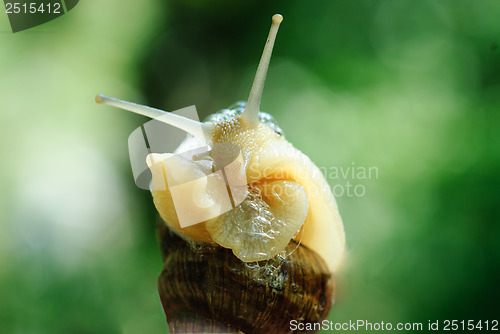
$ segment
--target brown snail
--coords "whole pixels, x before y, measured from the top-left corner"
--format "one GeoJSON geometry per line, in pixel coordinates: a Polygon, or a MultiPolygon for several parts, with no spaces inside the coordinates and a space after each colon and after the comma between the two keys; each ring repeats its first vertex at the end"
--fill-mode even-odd
{"type": "Polygon", "coordinates": [[[327,316],[333,293],[333,274],[342,259],[345,243],[344,229],[331,189],[320,171],[309,158],[290,144],[267,114],[258,112],[267,71],[276,35],[283,16],[274,14],[270,32],[247,103],[240,106],[240,112],[229,110],[202,123],[147,107],[98,95],[95,102],[109,104],[154,118],[160,116],[162,120],[191,134],[174,153],[150,154],[146,160],[152,174],[152,191],[155,205],[163,221],[159,225],[159,236],[165,267],[159,279],[159,291],[172,332],[204,332],[285,333],[290,332],[290,321],[319,322],[327,316]],[[185,156],[180,153],[202,147],[207,141],[211,149],[207,154],[185,156]],[[186,227],[186,219],[192,222],[186,227]]]}

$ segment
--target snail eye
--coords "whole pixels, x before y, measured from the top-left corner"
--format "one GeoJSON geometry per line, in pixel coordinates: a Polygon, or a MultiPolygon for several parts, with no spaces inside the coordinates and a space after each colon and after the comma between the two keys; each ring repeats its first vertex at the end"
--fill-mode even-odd
{"type": "MultiPolygon", "coordinates": [[[[223,109],[216,113],[210,115],[204,119],[204,122],[217,123],[228,121],[241,115],[245,109],[246,103],[245,101],[238,101],[227,108],[223,109]]],[[[284,134],[274,117],[267,113],[263,112],[259,112],[258,116],[259,122],[269,127],[279,135],[283,136],[284,134]]]]}

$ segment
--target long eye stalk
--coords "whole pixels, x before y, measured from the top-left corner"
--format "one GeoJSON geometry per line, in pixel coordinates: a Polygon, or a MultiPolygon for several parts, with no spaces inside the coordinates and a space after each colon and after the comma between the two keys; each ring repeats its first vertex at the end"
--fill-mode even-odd
{"type": "Polygon", "coordinates": [[[273,48],[279,26],[283,19],[283,17],[279,14],[275,14],[272,18],[272,23],[267,41],[259,64],[245,109],[241,117],[246,122],[249,127],[254,127],[259,124],[258,115],[262,94],[273,48]]]}
{"type": "Polygon", "coordinates": [[[196,137],[208,140],[211,140],[213,131],[213,126],[208,123],[202,123],[176,114],[167,112],[162,110],[117,99],[100,94],[95,97],[96,104],[106,104],[138,114],[152,118],[168,124],[185,131],[196,137]],[[200,127],[202,131],[202,136],[200,132],[200,127]]]}

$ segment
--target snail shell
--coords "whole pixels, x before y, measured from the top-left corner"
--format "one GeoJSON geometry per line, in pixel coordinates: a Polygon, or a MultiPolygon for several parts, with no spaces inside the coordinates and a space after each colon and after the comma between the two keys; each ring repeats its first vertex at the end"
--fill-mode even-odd
{"type": "MultiPolygon", "coordinates": [[[[334,290],[334,279],[324,261],[315,253],[304,246],[300,246],[277,266],[263,273],[236,258],[229,249],[218,247],[202,247],[195,248],[166,227],[163,221],[158,226],[158,235],[164,262],[164,266],[158,281],[160,296],[172,333],[198,333],[241,331],[245,333],[290,333],[290,320],[298,320],[304,322],[320,322],[327,317],[333,300],[334,290]]],[[[288,247],[294,247],[294,241],[288,247]]]]}

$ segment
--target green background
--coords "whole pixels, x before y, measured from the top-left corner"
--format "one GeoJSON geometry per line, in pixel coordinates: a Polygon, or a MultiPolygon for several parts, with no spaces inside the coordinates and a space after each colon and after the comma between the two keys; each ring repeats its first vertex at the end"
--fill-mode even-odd
{"type": "Polygon", "coordinates": [[[331,0],[275,2],[235,1],[81,1],[70,13],[41,26],[13,35],[6,14],[0,13],[0,333],[166,333],[167,327],[156,289],[156,279],[162,267],[154,230],[155,212],[149,193],[135,187],[128,160],[127,137],[147,119],[93,103],[96,92],[169,110],[195,104],[202,117],[247,97],[273,13],[284,15],[260,108],[276,117],[288,140],[323,168],[377,167],[378,179],[329,178],[330,185],[361,184],[366,192],[362,197],[342,195],[337,198],[347,237],[347,257],[338,276],[338,297],[329,319],[338,322],[361,319],[373,322],[423,322],[425,327],[428,320],[498,320],[500,257],[500,135],[500,1],[405,1],[331,0]]]}

